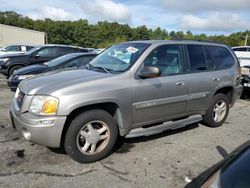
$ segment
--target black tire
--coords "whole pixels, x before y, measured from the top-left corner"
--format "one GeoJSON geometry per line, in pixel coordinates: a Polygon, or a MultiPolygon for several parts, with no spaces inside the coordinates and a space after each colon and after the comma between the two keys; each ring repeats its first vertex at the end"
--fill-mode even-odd
{"type": "Polygon", "coordinates": [[[221,93],[215,95],[211,104],[208,110],[203,118],[203,120],[204,124],[210,127],[218,127],[222,125],[226,119],[228,115],[229,111],[229,101],[227,96],[221,93]],[[219,121],[215,121],[214,118],[214,111],[213,113],[214,108],[217,103],[220,103],[220,101],[224,101],[225,103],[226,108],[224,118],[219,121]]]}
{"type": "MultiPolygon", "coordinates": [[[[83,163],[88,163],[97,161],[102,159],[108,155],[109,155],[113,148],[116,142],[118,135],[118,129],[115,122],[113,117],[110,114],[103,110],[90,110],[79,115],[75,118],[72,121],[67,131],[65,138],[64,145],[66,153],[73,159],[78,162],[83,163]],[[80,131],[90,122],[94,122],[92,121],[100,121],[104,123],[107,127],[107,133],[104,134],[109,134],[109,137],[100,151],[97,151],[97,153],[91,154],[87,154],[83,153],[79,147],[79,140],[85,140],[82,142],[87,142],[87,138],[79,136],[80,131]]],[[[87,133],[90,132],[89,129],[87,133]]],[[[97,130],[99,129],[95,129],[93,130],[97,130]]],[[[91,149],[91,144],[90,147],[91,149]]]]}
{"type": "Polygon", "coordinates": [[[23,66],[18,65],[16,66],[11,67],[9,71],[8,72],[8,77],[10,77],[13,73],[14,71],[19,69],[23,67],[23,66]]]}

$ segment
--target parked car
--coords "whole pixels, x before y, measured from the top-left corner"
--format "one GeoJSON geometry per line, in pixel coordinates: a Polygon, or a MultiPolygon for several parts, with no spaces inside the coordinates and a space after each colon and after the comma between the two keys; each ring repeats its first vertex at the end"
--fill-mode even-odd
{"type": "Polygon", "coordinates": [[[136,42],[127,42],[112,46],[100,54],[87,65],[85,69],[67,70],[40,76],[22,81],[19,85],[11,106],[11,117],[13,124],[22,134],[28,140],[35,143],[51,147],[64,147],[69,156],[75,160],[83,163],[96,161],[108,156],[116,142],[118,136],[134,137],[152,135],[170,129],[175,129],[193,123],[203,121],[207,125],[213,127],[221,126],[228,116],[229,109],[239,97],[242,91],[240,68],[236,57],[230,48],[225,45],[205,42],[187,41],[138,41],[136,42]]]}
{"type": "Polygon", "coordinates": [[[248,141],[239,147],[229,154],[221,147],[218,147],[224,159],[206,170],[188,184],[185,188],[246,188],[250,187],[250,180],[249,176],[250,172],[250,142],[248,141]]]}
{"type": "Polygon", "coordinates": [[[43,63],[51,60],[56,58],[70,53],[89,52],[89,50],[87,49],[82,48],[78,47],[63,45],[45,45],[41,46],[38,46],[34,48],[28,52],[24,54],[12,54],[4,55],[0,57],[0,73],[3,73],[4,75],[11,76],[15,70],[19,69],[25,66],[34,64],[43,63]]]}
{"type": "Polygon", "coordinates": [[[242,67],[246,66],[246,65],[250,66],[250,46],[239,46],[235,47],[232,47],[232,49],[235,53],[238,59],[239,59],[240,65],[242,67]]]}
{"type": "Polygon", "coordinates": [[[18,85],[22,80],[33,77],[34,76],[43,73],[60,69],[71,68],[78,68],[87,64],[98,55],[95,53],[71,53],[73,54],[68,54],[57,58],[52,60],[45,63],[37,64],[24,67],[19,69],[14,72],[8,80],[8,84],[9,88],[13,91],[15,91],[18,85]]]}
{"type": "Polygon", "coordinates": [[[248,98],[250,93],[250,64],[249,66],[245,65],[245,66],[241,68],[242,78],[242,82],[241,82],[244,88],[242,95],[243,98],[248,98]]]}
{"type": "Polygon", "coordinates": [[[6,46],[0,49],[0,56],[3,55],[15,53],[25,53],[30,50],[35,46],[32,45],[8,45],[10,46],[6,46]]]}

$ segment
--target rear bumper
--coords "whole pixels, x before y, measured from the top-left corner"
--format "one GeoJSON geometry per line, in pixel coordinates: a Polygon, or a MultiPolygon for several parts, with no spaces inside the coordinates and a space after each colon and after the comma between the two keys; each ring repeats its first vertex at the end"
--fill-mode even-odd
{"type": "Polygon", "coordinates": [[[240,97],[243,91],[243,86],[240,84],[234,88],[233,99],[232,97],[232,102],[231,106],[233,106],[235,103],[240,97]]]}
{"type": "Polygon", "coordinates": [[[66,116],[60,116],[48,117],[38,116],[28,112],[24,113],[20,113],[15,110],[15,103],[13,100],[12,105],[10,112],[10,115],[13,127],[14,128],[21,132],[25,139],[33,143],[50,147],[58,148],[61,144],[61,138],[64,125],[66,120],[66,116]],[[48,123],[48,122],[54,122],[49,124],[48,123]]]}

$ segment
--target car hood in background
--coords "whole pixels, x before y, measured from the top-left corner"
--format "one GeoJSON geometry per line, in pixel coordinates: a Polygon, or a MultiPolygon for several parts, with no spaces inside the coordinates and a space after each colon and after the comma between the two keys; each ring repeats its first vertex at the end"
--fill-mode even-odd
{"type": "Polygon", "coordinates": [[[114,74],[110,74],[99,72],[83,69],[68,69],[70,70],[66,70],[54,71],[49,73],[45,73],[23,81],[19,84],[20,89],[24,91],[27,94],[50,94],[62,89],[69,87],[73,87],[77,85],[82,85],[82,83],[96,80],[109,77],[114,76],[114,74]]]}
{"type": "Polygon", "coordinates": [[[15,75],[21,75],[36,74],[44,73],[45,72],[50,70],[52,69],[47,66],[48,65],[42,64],[34,64],[36,65],[32,65],[24,67],[19,69],[14,72],[15,75]]]}

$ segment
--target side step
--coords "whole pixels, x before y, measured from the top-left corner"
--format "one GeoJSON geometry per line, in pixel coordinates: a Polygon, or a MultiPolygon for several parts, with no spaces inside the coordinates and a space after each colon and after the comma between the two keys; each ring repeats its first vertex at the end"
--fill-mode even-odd
{"type": "Polygon", "coordinates": [[[146,128],[141,127],[137,128],[131,130],[128,135],[125,136],[125,138],[132,138],[144,136],[148,136],[156,134],[158,134],[167,130],[172,130],[180,128],[193,123],[196,123],[202,120],[202,116],[200,115],[192,115],[194,116],[190,116],[187,118],[176,121],[171,121],[165,122],[162,124],[146,128]]]}

